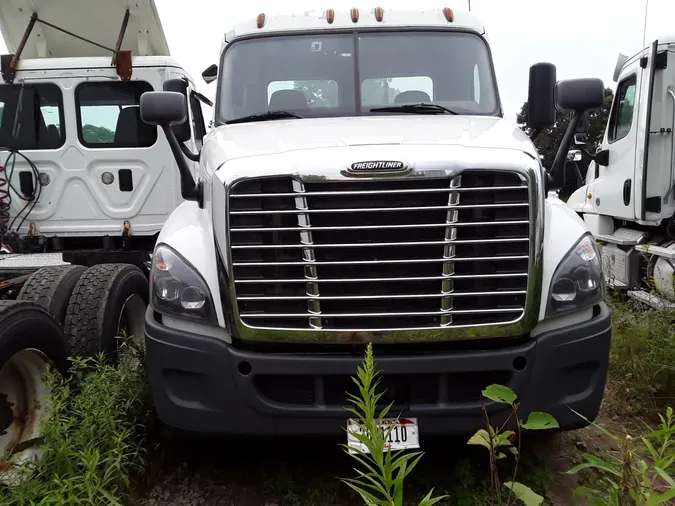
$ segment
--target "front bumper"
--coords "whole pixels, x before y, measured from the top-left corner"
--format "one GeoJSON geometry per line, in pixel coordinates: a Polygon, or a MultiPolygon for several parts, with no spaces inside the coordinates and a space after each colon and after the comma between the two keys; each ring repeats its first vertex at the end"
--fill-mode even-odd
{"type": "MultiPolygon", "coordinates": [[[[346,353],[320,353],[266,352],[243,350],[218,339],[170,329],[158,322],[151,308],[146,315],[146,343],[148,370],[152,393],[159,417],[169,425],[186,430],[213,433],[267,435],[340,435],[347,419],[345,390],[354,391],[351,377],[362,360],[362,355],[346,353]]],[[[506,384],[517,393],[521,402],[520,417],[534,411],[546,411],[557,419],[562,429],[575,429],[587,425],[571,408],[593,421],[597,415],[603,396],[607,374],[611,336],[611,314],[605,303],[596,306],[592,320],[545,333],[525,343],[502,348],[443,351],[375,352],[375,359],[391,401],[397,401],[391,412],[418,418],[421,434],[466,434],[484,426],[482,406],[497,420],[506,415],[505,408],[482,399],[481,390],[491,383],[506,384]]]]}

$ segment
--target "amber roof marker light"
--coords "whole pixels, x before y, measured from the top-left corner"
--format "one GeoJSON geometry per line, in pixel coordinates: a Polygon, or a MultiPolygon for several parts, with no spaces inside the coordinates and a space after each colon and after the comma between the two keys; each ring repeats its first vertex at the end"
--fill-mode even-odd
{"type": "Polygon", "coordinates": [[[374,11],[376,20],[379,22],[381,22],[383,21],[383,17],[384,11],[382,7],[376,7],[374,11]]]}
{"type": "Polygon", "coordinates": [[[264,27],[265,22],[265,15],[264,13],[260,13],[257,17],[257,26],[259,29],[264,27]]]}
{"type": "Polygon", "coordinates": [[[328,24],[332,24],[334,21],[335,17],[335,13],[334,9],[328,9],[326,12],[326,17],[328,24]]]}
{"type": "Polygon", "coordinates": [[[352,22],[356,23],[358,21],[359,17],[359,10],[356,8],[352,8],[350,12],[352,22]]]}
{"type": "Polygon", "coordinates": [[[454,20],[454,14],[453,10],[447,7],[443,9],[443,13],[445,17],[448,22],[453,22],[454,20]]]}

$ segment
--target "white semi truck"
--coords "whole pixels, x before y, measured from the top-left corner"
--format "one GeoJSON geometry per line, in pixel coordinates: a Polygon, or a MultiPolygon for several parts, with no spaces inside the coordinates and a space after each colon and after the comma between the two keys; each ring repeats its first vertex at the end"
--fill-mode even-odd
{"type": "Polygon", "coordinates": [[[148,265],[157,237],[167,217],[183,200],[179,173],[165,137],[139,119],[140,95],[149,90],[172,90],[182,93],[190,118],[174,129],[191,161],[186,163],[191,174],[198,174],[197,154],[206,131],[202,110],[204,99],[183,67],[172,58],[153,0],[61,0],[3,0],[0,5],[0,29],[11,54],[1,56],[0,109],[0,455],[11,454],[13,462],[22,462],[34,454],[31,443],[37,436],[46,407],[42,374],[51,363],[65,372],[69,355],[92,355],[102,351],[114,357],[122,330],[141,337],[148,300],[148,265]]]}
{"type": "Polygon", "coordinates": [[[675,113],[675,34],[661,37],[632,57],[619,55],[613,78],[617,87],[602,145],[592,158],[584,183],[567,201],[568,205],[582,217],[601,246],[606,282],[614,288],[625,290],[632,296],[657,308],[674,308],[675,296],[673,275],[675,271],[675,113]]]}
{"type": "MultiPolygon", "coordinates": [[[[606,380],[611,328],[598,249],[584,221],[559,200],[545,197],[557,184],[544,170],[530,138],[504,118],[484,25],[473,15],[444,8],[421,11],[352,8],[285,16],[260,15],[239,25],[224,38],[218,70],[213,130],[206,137],[200,154],[199,177],[193,179],[171,126],[186,119],[185,101],[175,92],[146,92],[141,98],[141,119],[162,128],[175,154],[187,202],[180,205],[163,226],[154,252],[145,333],[149,378],[159,417],[169,425],[204,432],[245,434],[338,434],[347,420],[345,393],[367,342],[373,342],[377,364],[383,371],[384,398],[416,428],[407,434],[464,433],[483,425],[481,389],[494,382],[508,385],[520,395],[522,415],[538,410],[553,413],[564,430],[586,425],[570,407],[592,419],[598,414],[606,380]]],[[[564,163],[581,113],[601,105],[605,88],[599,79],[556,81],[554,65],[537,63],[530,71],[529,126],[536,132],[553,124],[555,107],[573,112],[575,119],[560,148],[554,169],[564,163]]],[[[498,405],[486,406],[496,418],[505,414],[498,405]]]]}

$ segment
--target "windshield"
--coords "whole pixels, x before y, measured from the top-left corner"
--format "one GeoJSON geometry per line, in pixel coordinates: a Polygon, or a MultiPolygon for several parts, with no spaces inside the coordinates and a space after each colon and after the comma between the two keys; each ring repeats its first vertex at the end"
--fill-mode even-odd
{"type": "Polygon", "coordinates": [[[435,103],[460,114],[495,115],[500,113],[492,67],[487,45],[478,35],[461,32],[380,31],[368,33],[330,33],[261,37],[234,42],[223,54],[218,110],[219,123],[274,111],[287,111],[304,118],[364,115],[382,115],[384,111],[370,111],[381,107],[417,103],[435,103]]]}

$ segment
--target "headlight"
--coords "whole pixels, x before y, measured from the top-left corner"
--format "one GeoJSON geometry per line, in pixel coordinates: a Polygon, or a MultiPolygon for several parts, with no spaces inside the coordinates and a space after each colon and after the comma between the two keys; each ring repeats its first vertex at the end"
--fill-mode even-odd
{"type": "Polygon", "coordinates": [[[557,268],[553,277],[550,290],[546,314],[547,317],[559,316],[581,308],[589,307],[604,300],[605,294],[605,286],[600,254],[597,246],[591,235],[585,235],[570,251],[557,268]]]}
{"type": "Polygon", "coordinates": [[[194,268],[176,252],[166,245],[158,245],[154,251],[150,280],[150,288],[151,304],[154,310],[160,313],[207,323],[215,323],[216,319],[213,303],[209,290],[204,280],[194,268]]]}

